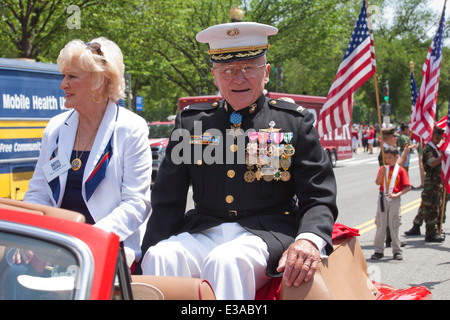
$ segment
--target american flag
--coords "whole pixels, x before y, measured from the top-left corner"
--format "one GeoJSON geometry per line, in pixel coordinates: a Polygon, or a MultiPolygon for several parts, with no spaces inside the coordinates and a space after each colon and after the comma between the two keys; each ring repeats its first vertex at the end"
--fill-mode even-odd
{"type": "Polygon", "coordinates": [[[341,127],[346,124],[351,122],[353,102],[353,93],[374,74],[376,69],[375,52],[373,42],[373,36],[369,28],[369,24],[365,0],[363,0],[363,4],[357,21],[344,56],[333,83],[330,89],[325,103],[320,112],[316,126],[319,136],[322,137],[328,132],[341,127]]]}
{"type": "Polygon", "coordinates": [[[423,67],[422,74],[423,78],[416,106],[412,113],[410,123],[410,127],[414,133],[423,138],[424,142],[429,142],[431,139],[435,121],[436,103],[438,93],[440,72],[444,38],[445,12],[445,5],[438,30],[434,38],[428,53],[423,67]]]}
{"type": "Polygon", "coordinates": [[[439,120],[436,124],[436,126],[437,126],[443,129],[446,129],[447,121],[447,117],[449,116],[445,116],[439,120]]]}
{"type": "Polygon", "coordinates": [[[449,136],[450,128],[450,100],[449,103],[449,108],[448,112],[446,125],[445,130],[446,136],[445,141],[441,148],[442,152],[443,152],[443,156],[441,164],[441,177],[445,187],[446,187],[447,193],[450,193],[450,134],[449,136]]]}
{"type": "MultiPolygon", "coordinates": [[[[413,115],[416,111],[416,106],[418,95],[418,91],[414,75],[413,70],[411,70],[410,74],[410,78],[411,98],[411,111],[413,115]]],[[[418,136],[411,131],[412,135],[410,136],[414,139],[416,139],[421,141],[421,143],[423,142],[421,137],[418,136]]],[[[411,127],[411,124],[408,126],[411,127]]]]}

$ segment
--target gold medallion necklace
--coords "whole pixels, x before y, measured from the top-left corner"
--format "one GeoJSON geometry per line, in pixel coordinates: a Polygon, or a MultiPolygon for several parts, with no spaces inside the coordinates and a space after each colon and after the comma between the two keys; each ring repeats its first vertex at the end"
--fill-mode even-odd
{"type": "Polygon", "coordinates": [[[77,171],[81,168],[82,164],[81,158],[84,153],[86,150],[86,149],[91,143],[96,134],[97,130],[95,130],[88,143],[85,147],[80,156],[78,156],[79,146],[79,127],[78,125],[77,132],[77,140],[76,155],[75,159],[71,162],[71,167],[73,171],[77,171]]]}

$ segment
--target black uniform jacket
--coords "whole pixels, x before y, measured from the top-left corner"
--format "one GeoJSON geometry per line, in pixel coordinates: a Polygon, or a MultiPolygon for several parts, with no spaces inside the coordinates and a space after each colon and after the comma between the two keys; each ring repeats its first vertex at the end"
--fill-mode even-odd
{"type": "Polygon", "coordinates": [[[311,232],[321,237],[327,242],[326,249],[328,254],[333,251],[331,237],[333,224],[337,217],[335,177],[330,162],[319,141],[312,114],[295,104],[278,100],[270,100],[263,95],[258,99],[256,109],[247,108],[240,111],[242,115],[242,129],[245,134],[250,129],[257,131],[271,127],[280,131],[293,133],[291,144],[295,149],[289,169],[291,176],[290,181],[257,179],[251,183],[244,181],[244,176],[249,167],[241,160],[245,155],[245,148],[249,140],[248,135],[239,136],[235,139],[226,132],[231,128],[230,115],[233,110],[225,101],[192,105],[178,113],[176,120],[176,125],[166,151],[166,155],[160,167],[151,195],[152,209],[142,247],[144,255],[149,247],[172,235],[187,231],[193,233],[227,222],[235,221],[264,240],[269,248],[267,276],[280,276],[276,271],[280,257],[300,232],[311,232]],[[216,145],[189,144],[188,140],[209,131],[216,137],[221,133],[220,140],[216,145]],[[188,188],[192,184],[195,209],[185,212],[188,188]],[[239,147],[235,153],[229,150],[234,143],[239,147]]]}

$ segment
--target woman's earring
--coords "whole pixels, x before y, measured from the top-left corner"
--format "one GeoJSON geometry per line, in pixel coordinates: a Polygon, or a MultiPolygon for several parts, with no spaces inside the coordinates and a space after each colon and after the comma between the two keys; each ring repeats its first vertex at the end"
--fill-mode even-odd
{"type": "Polygon", "coordinates": [[[100,98],[97,102],[95,99],[95,91],[92,96],[92,101],[97,104],[98,104],[102,101],[103,97],[102,98],[102,94],[100,91],[100,98]]]}

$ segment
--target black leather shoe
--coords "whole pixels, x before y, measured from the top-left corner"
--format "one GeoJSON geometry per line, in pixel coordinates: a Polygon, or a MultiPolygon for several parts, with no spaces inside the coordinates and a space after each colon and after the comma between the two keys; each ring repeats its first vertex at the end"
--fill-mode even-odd
{"type": "Polygon", "coordinates": [[[379,253],[375,252],[371,257],[371,260],[379,260],[383,258],[384,257],[383,253],[379,253]]]}
{"type": "Polygon", "coordinates": [[[403,260],[403,258],[402,253],[398,252],[394,254],[393,257],[394,260],[403,260]]]}
{"type": "Polygon", "coordinates": [[[443,242],[445,239],[446,238],[442,235],[434,234],[436,235],[426,236],[425,238],[425,242],[443,242]]]}
{"type": "Polygon", "coordinates": [[[415,224],[414,224],[412,228],[404,233],[406,234],[404,235],[410,236],[421,235],[420,228],[420,226],[415,224]]]}

